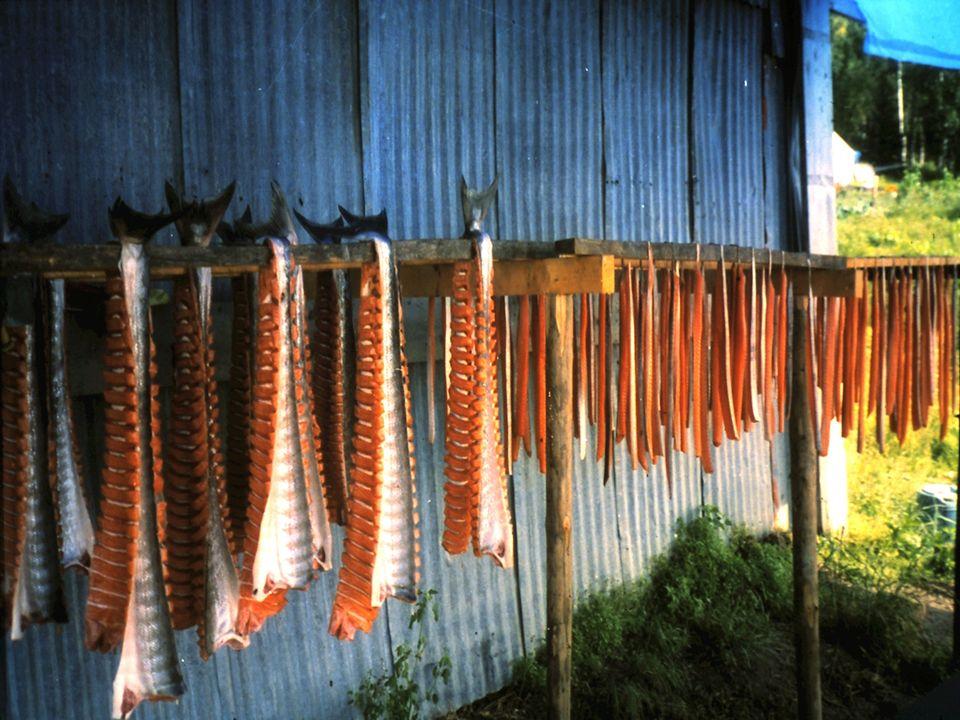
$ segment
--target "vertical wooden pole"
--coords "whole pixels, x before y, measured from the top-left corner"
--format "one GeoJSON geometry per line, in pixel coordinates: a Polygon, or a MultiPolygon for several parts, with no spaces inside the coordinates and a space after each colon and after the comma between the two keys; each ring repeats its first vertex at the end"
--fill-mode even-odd
{"type": "Polygon", "coordinates": [[[802,720],[822,720],[820,664],[819,616],[817,553],[817,455],[810,418],[811,414],[806,387],[807,369],[806,329],[807,325],[807,298],[803,296],[794,297],[792,403],[789,421],[791,500],[793,539],[793,568],[795,635],[798,703],[798,717],[802,720]]]}
{"type": "Polygon", "coordinates": [[[568,720],[571,716],[571,657],[573,604],[572,519],[573,405],[572,377],[573,373],[573,305],[571,296],[551,295],[548,301],[549,310],[546,344],[547,420],[546,517],[545,522],[547,546],[547,642],[548,720],[568,720]]]}

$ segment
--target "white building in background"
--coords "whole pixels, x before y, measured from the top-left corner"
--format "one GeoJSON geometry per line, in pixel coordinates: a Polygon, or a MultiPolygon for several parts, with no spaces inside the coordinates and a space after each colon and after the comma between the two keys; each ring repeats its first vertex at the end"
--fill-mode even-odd
{"type": "Polygon", "coordinates": [[[874,167],[868,163],[859,162],[860,152],[853,149],[835,130],[832,134],[831,147],[834,183],[837,188],[852,187],[873,191],[878,188],[878,179],[874,167]]]}

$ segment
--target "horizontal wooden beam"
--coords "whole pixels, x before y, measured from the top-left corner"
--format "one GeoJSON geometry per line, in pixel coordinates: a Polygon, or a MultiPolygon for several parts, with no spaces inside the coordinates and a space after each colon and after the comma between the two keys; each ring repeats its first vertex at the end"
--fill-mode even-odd
{"type": "MultiPolygon", "coordinates": [[[[612,257],[605,256],[549,258],[537,261],[521,260],[508,260],[496,261],[494,265],[494,296],[510,295],[604,293],[614,293],[615,264],[612,257]]],[[[451,297],[453,290],[453,265],[404,265],[399,270],[401,288],[404,297],[451,297]]]]}
{"type": "MultiPolygon", "coordinates": [[[[119,244],[37,245],[0,245],[0,276],[33,273],[69,279],[100,279],[117,268],[120,250],[119,244]]],[[[268,261],[268,249],[263,246],[212,246],[207,248],[164,245],[147,245],[152,277],[163,278],[181,275],[191,268],[211,267],[215,275],[235,275],[255,271],[268,261]]],[[[359,241],[341,244],[299,245],[293,248],[294,259],[306,270],[357,268],[375,258],[372,242],[359,241]]],[[[464,239],[443,239],[439,240],[403,240],[393,242],[398,263],[402,265],[447,264],[472,258],[472,242],[464,239]]],[[[499,260],[540,259],[557,257],[553,243],[530,241],[494,241],[494,257],[499,260]]]]}
{"type": "MultiPolygon", "coordinates": [[[[611,255],[625,262],[646,261],[648,254],[648,244],[651,249],[657,266],[668,266],[678,261],[682,266],[691,267],[697,260],[714,265],[720,260],[721,246],[714,244],[678,243],[642,243],[623,241],[580,238],[569,238],[555,242],[555,248],[558,253],[574,255],[611,255]]],[[[753,257],[758,264],[801,268],[842,269],[847,267],[847,258],[831,255],[820,255],[728,245],[723,247],[723,256],[726,263],[733,264],[749,263],[753,257]]]]}

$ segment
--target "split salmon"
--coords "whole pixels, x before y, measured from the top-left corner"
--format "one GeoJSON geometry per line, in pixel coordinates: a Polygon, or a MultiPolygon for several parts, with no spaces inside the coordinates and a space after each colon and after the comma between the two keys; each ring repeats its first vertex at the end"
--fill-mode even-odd
{"type": "Polygon", "coordinates": [[[114,683],[113,717],[125,717],[143,700],[176,700],[184,691],[175,645],[165,582],[165,504],[159,428],[159,400],[149,306],[149,262],[145,244],[155,232],[177,218],[179,214],[150,216],[132,210],[118,198],[110,212],[111,231],[121,244],[120,277],[108,281],[107,354],[105,358],[106,445],[100,522],[91,568],[86,620],[88,646],[105,651],[121,641],[120,663],[114,683]]]}
{"type": "MultiPolygon", "coordinates": [[[[58,526],[61,563],[64,567],[88,568],[94,542],[94,532],[85,485],[85,474],[77,442],[66,363],[65,314],[65,282],[61,279],[51,279],[41,286],[42,322],[37,324],[38,329],[45,329],[45,343],[46,389],[48,468],[58,526]]],[[[8,177],[4,180],[5,226],[14,237],[33,244],[46,244],[67,221],[68,216],[45,213],[34,204],[24,202],[8,177]]],[[[22,280],[12,280],[11,292],[19,297],[7,306],[14,307],[32,294],[22,280]]],[[[36,361],[42,359],[42,350],[34,349],[36,361]]]]}
{"type": "MultiPolygon", "coordinates": [[[[27,625],[48,622],[67,622],[63,599],[53,492],[47,471],[56,469],[56,454],[48,455],[48,439],[53,444],[66,443],[72,452],[71,437],[55,437],[56,417],[49,427],[43,345],[45,314],[40,310],[41,286],[31,277],[9,279],[5,288],[3,324],[0,337],[0,423],[2,442],[2,574],[3,625],[10,631],[11,640],[20,640],[27,625]]],[[[21,199],[8,177],[4,179],[3,243],[44,243],[65,224],[68,216],[48,214],[21,199]]],[[[69,495],[69,487],[66,496],[60,499],[70,513],[70,503],[83,498],[69,495]]],[[[80,477],[71,477],[65,472],[58,482],[83,482],[80,477]]],[[[64,527],[76,543],[78,528],[64,527]]],[[[65,390],[61,387],[61,402],[70,402],[65,390]]],[[[86,553],[86,545],[74,549],[86,553]]]]}
{"type": "Polygon", "coordinates": [[[451,554],[464,552],[471,541],[476,555],[489,554],[500,567],[511,567],[513,562],[513,533],[508,501],[500,431],[494,312],[492,239],[482,229],[482,222],[495,196],[495,182],[483,192],[473,190],[461,182],[461,199],[465,224],[464,237],[472,241],[474,261],[454,264],[452,367],[448,388],[447,450],[443,547],[451,554]]]}
{"type": "MultiPolygon", "coordinates": [[[[219,405],[215,372],[212,309],[212,273],[210,268],[196,268],[174,284],[174,388],[171,406],[170,432],[165,489],[167,526],[166,531],[172,621],[175,629],[197,625],[201,658],[207,659],[222,646],[243,649],[249,640],[236,633],[239,597],[238,579],[230,544],[230,523],[225,470],[220,438],[219,405]]],[[[175,223],[184,247],[208,247],[234,193],[233,183],[218,196],[188,203],[167,183],[166,196],[171,210],[182,214],[175,223]]]]}
{"type": "MultiPolygon", "coordinates": [[[[352,402],[356,373],[356,341],[353,323],[352,299],[346,270],[336,269],[316,272],[316,295],[313,312],[314,324],[312,350],[316,356],[312,374],[312,389],[314,413],[319,430],[319,443],[323,458],[325,497],[329,521],[342,525],[346,524],[349,474],[348,460],[351,452],[351,436],[354,423],[352,402]]],[[[294,210],[297,218],[317,245],[341,244],[344,225],[342,218],[327,224],[313,222],[294,210]]]]}
{"type": "Polygon", "coordinates": [[[407,602],[416,601],[419,570],[419,538],[409,380],[405,358],[400,289],[392,244],[387,236],[386,216],[371,218],[344,215],[355,234],[353,240],[371,242],[377,259],[364,264],[361,270],[357,355],[355,424],[348,517],[341,569],[329,627],[330,634],[350,641],[358,629],[368,633],[386,597],[394,597],[407,602]]]}
{"type": "Polygon", "coordinates": [[[305,316],[305,297],[301,270],[295,263],[290,249],[298,243],[291,216],[280,188],[274,182],[271,218],[253,233],[265,239],[270,252],[268,266],[259,272],[256,366],[251,427],[251,476],[244,537],[244,555],[240,578],[240,605],[236,631],[245,636],[259,630],[267,618],[279,612],[285,606],[285,592],[290,589],[305,589],[311,580],[313,568],[328,569],[331,563],[332,541],[321,479],[324,473],[316,423],[311,406],[310,359],[305,316]]]}
{"type": "MultiPolygon", "coordinates": [[[[255,344],[257,321],[258,273],[254,272],[231,277],[232,318],[228,400],[227,405],[226,489],[228,508],[228,532],[232,555],[238,556],[243,549],[250,476],[250,425],[252,418],[252,380],[256,363],[255,344]]],[[[241,216],[232,223],[221,221],[216,231],[226,246],[234,247],[254,244],[256,239],[249,204],[241,216]]]]}

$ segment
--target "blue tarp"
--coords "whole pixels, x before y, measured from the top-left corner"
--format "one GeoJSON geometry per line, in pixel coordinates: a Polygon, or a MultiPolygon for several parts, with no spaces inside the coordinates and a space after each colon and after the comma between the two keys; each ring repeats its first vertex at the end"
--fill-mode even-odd
{"type": "Polygon", "coordinates": [[[864,51],[869,54],[891,58],[897,60],[960,70],[960,0],[834,0],[833,9],[852,18],[865,22],[867,30],[864,51]]]}

